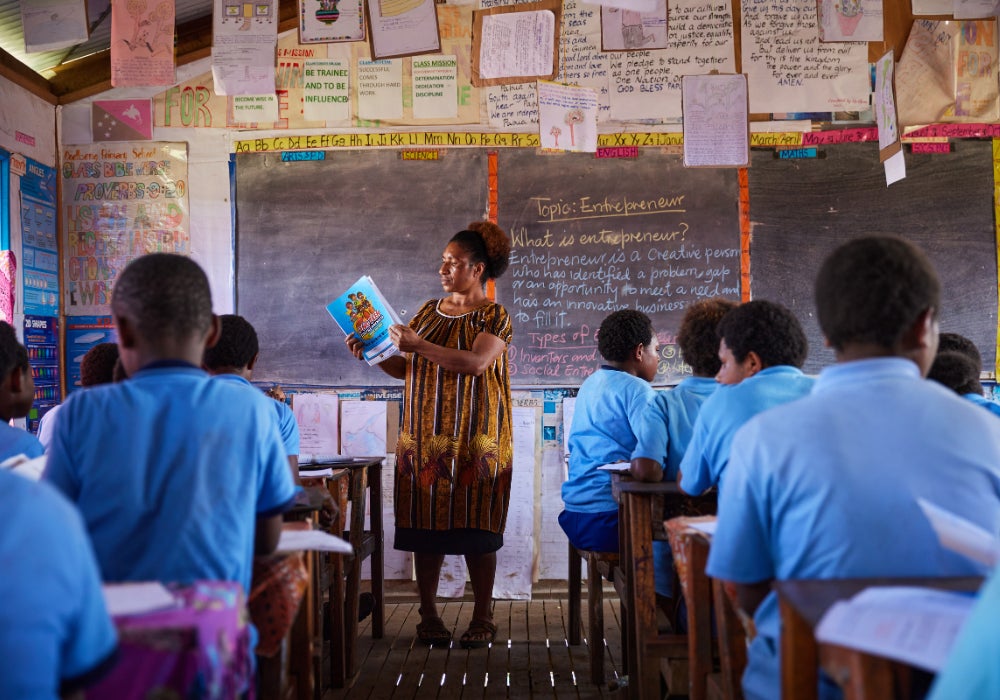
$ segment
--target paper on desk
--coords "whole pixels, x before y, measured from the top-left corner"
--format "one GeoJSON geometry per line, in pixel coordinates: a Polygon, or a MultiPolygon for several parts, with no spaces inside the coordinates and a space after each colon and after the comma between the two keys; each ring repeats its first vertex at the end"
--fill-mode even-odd
{"type": "Polygon", "coordinates": [[[318,469],[299,469],[299,475],[301,479],[303,477],[308,478],[312,478],[329,476],[333,476],[333,470],[331,466],[326,468],[318,469]]]}
{"type": "Polygon", "coordinates": [[[993,568],[1000,560],[1000,540],[981,527],[924,499],[916,499],[919,505],[931,524],[942,546],[993,568]]]}
{"type": "Polygon", "coordinates": [[[173,596],[160,582],[141,582],[110,584],[103,585],[102,589],[108,612],[112,616],[140,614],[174,607],[176,602],[173,596]]]}
{"type": "Polygon", "coordinates": [[[601,465],[597,467],[598,470],[614,472],[628,472],[630,467],[630,462],[615,462],[612,463],[601,465]]]}
{"type": "Polygon", "coordinates": [[[7,459],[0,463],[0,468],[7,469],[14,473],[18,474],[34,481],[40,480],[46,465],[46,455],[42,455],[36,458],[30,459],[24,454],[18,454],[7,459]]]}
{"type": "Polygon", "coordinates": [[[348,542],[340,538],[320,530],[282,530],[277,549],[278,552],[286,552],[306,550],[324,551],[345,554],[353,554],[353,549],[348,542]]]}
{"type": "Polygon", "coordinates": [[[838,601],[825,613],[815,631],[816,639],[821,642],[834,644],[901,661],[934,672],[942,668],[957,636],[975,601],[974,597],[961,593],[914,587],[871,587],[861,592],[848,601],[838,601]]]}
{"type": "Polygon", "coordinates": [[[695,522],[689,523],[689,527],[710,536],[714,536],[718,523],[717,519],[712,519],[714,520],[699,522],[695,522]]]}

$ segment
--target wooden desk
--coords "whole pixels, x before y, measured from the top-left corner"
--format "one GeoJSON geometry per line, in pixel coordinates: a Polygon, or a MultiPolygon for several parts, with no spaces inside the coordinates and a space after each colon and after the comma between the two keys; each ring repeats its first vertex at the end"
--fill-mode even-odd
{"type": "Polygon", "coordinates": [[[381,638],[384,633],[384,544],[381,492],[381,473],[383,457],[367,458],[356,458],[350,462],[339,461],[330,465],[338,473],[346,475],[346,481],[331,482],[331,494],[341,503],[342,513],[331,533],[348,540],[354,549],[355,555],[343,557],[331,556],[330,581],[325,589],[329,610],[329,636],[324,639],[324,654],[328,653],[331,686],[341,689],[357,671],[356,642],[358,634],[358,616],[361,587],[361,570],[364,559],[370,557],[371,581],[371,592],[374,598],[371,629],[373,638],[381,638]],[[364,527],[366,511],[370,520],[369,530],[364,527]],[[350,505],[349,522],[345,506],[350,505]]]}
{"type": "Polygon", "coordinates": [[[835,602],[846,599],[870,586],[920,586],[942,590],[977,591],[983,579],[979,577],[954,578],[889,578],[780,581],[773,584],[778,596],[782,627],[780,648],[782,699],[787,700],[814,700],[818,693],[819,671],[820,667],[845,688],[848,697],[856,697],[864,675],[870,688],[877,688],[880,697],[892,698],[895,678],[908,666],[857,651],[817,643],[813,632],[823,615],[835,602]]]}
{"type": "MultiPolygon", "coordinates": [[[[675,482],[637,482],[626,474],[614,473],[612,481],[613,490],[619,502],[620,559],[623,576],[616,576],[616,588],[620,585],[617,579],[624,578],[624,588],[619,590],[623,605],[623,649],[629,676],[629,696],[645,699],[660,698],[660,658],[685,659],[688,654],[687,634],[659,634],[657,623],[652,543],[654,539],[665,540],[664,519],[675,515],[694,514],[692,504],[698,503],[682,492],[675,482]]],[[[685,679],[679,683],[686,687],[689,682],[685,679]]]]}

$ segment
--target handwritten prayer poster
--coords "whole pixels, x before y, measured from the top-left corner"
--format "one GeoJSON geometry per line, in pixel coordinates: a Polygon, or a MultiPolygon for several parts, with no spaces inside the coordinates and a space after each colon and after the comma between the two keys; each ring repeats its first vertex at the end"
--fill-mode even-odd
{"type": "MultiPolygon", "coordinates": [[[[609,62],[610,55],[601,50],[601,9],[582,0],[564,0],[562,6],[558,82],[594,89],[599,97],[598,121],[606,121],[610,115],[609,62]]],[[[532,103],[535,98],[532,90],[532,103]]]]}
{"type": "Polygon", "coordinates": [[[215,83],[215,93],[222,95],[263,95],[275,92],[275,48],[277,40],[278,10],[278,0],[214,0],[213,20],[212,70],[215,83]]]}
{"type": "Polygon", "coordinates": [[[538,124],[538,115],[537,90],[534,83],[517,83],[515,84],[491,86],[486,88],[488,92],[486,104],[488,121],[491,126],[501,129],[514,129],[538,124]]]}
{"type": "Polygon", "coordinates": [[[187,159],[187,146],[183,143],[139,142],[135,143],[109,143],[64,147],[61,158],[63,247],[65,263],[65,310],[68,315],[103,315],[108,313],[112,287],[121,271],[131,260],[151,252],[190,253],[187,159]]]}
{"type": "Polygon", "coordinates": [[[174,25],[175,21],[174,4],[170,2],[151,3],[146,0],[126,0],[112,3],[112,25],[110,45],[111,57],[111,82],[113,87],[172,85],[175,81],[174,50],[174,25]]]}
{"type": "Polygon", "coordinates": [[[593,90],[544,81],[538,81],[538,92],[540,138],[542,147],[566,151],[589,152],[597,152],[597,95],[593,90]]]}
{"type": "Polygon", "coordinates": [[[610,88],[611,97],[610,118],[619,121],[642,119],[679,120],[681,116],[681,76],[690,74],[727,73],[735,73],[735,48],[731,4],[725,0],[670,0],[669,5],[669,40],[667,49],[655,51],[644,50],[610,54],[610,88]]]}
{"type": "Polygon", "coordinates": [[[867,44],[860,42],[824,43],[819,41],[818,17],[815,0],[742,0],[742,66],[749,79],[750,113],[859,111],[869,108],[871,91],[867,44]]]}

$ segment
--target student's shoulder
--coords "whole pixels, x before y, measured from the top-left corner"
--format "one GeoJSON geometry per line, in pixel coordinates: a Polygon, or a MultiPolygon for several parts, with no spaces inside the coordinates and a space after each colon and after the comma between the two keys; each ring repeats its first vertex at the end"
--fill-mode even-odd
{"type": "Polygon", "coordinates": [[[0,470],[0,511],[9,516],[8,527],[19,526],[30,528],[33,533],[52,528],[58,533],[64,526],[82,527],[77,510],[63,495],[47,482],[33,480],[6,470],[0,470]]]}

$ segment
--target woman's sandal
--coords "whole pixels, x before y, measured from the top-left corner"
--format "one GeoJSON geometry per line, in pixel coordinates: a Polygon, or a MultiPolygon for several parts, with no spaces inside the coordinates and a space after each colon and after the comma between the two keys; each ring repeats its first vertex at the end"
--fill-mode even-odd
{"type": "Polygon", "coordinates": [[[451,632],[444,624],[441,618],[437,616],[424,618],[417,626],[417,637],[419,642],[428,646],[446,645],[450,643],[452,638],[451,632]]]}
{"type": "Polygon", "coordinates": [[[497,630],[497,626],[490,621],[478,619],[473,619],[470,624],[466,632],[461,636],[460,641],[461,647],[466,649],[485,648],[494,642],[497,630]]]}

